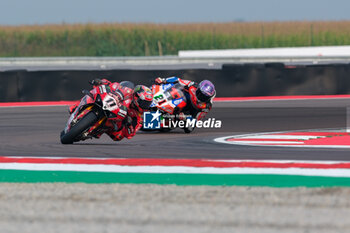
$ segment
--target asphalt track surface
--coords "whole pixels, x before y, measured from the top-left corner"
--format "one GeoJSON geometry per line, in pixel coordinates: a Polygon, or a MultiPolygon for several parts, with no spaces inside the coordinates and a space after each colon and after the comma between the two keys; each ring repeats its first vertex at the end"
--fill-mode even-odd
{"type": "Polygon", "coordinates": [[[167,133],[153,132],[140,132],[131,140],[125,139],[119,142],[114,142],[105,135],[100,139],[89,140],[71,145],[62,145],[59,140],[59,134],[64,127],[69,115],[66,107],[51,106],[47,107],[26,107],[0,108],[0,156],[7,156],[82,157],[125,158],[194,158],[227,159],[310,160],[331,160],[350,161],[350,154],[348,149],[293,148],[263,147],[245,146],[224,144],[213,142],[214,138],[226,136],[251,133],[311,129],[344,128],[346,124],[346,108],[350,103],[350,99],[319,99],[317,100],[288,100],[254,101],[243,101],[220,103],[214,103],[213,109],[208,117],[213,117],[222,121],[223,127],[219,129],[196,129],[192,134],[186,134],[181,130],[175,130],[167,133]]]}

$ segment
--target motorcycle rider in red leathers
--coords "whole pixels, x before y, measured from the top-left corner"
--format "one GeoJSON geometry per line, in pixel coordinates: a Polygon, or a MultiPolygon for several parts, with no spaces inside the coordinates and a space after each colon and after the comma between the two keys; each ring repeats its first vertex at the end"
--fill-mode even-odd
{"type": "Polygon", "coordinates": [[[207,80],[202,81],[198,84],[192,81],[188,80],[181,79],[176,77],[163,78],[159,77],[155,79],[155,83],[158,84],[174,83],[178,83],[182,85],[184,90],[185,90],[185,94],[187,98],[187,105],[183,111],[180,115],[180,119],[183,120],[185,114],[188,113],[194,118],[198,120],[202,120],[208,113],[212,107],[212,101],[216,94],[215,88],[214,84],[207,80]]]}
{"type": "MultiPolygon", "coordinates": [[[[117,114],[117,117],[110,119],[109,118],[105,124],[107,128],[106,134],[110,136],[111,139],[115,141],[119,141],[124,138],[131,139],[142,126],[142,116],[144,111],[149,109],[152,102],[153,97],[152,92],[148,87],[141,85],[137,85],[134,89],[134,84],[128,81],[124,81],[120,83],[116,82],[111,82],[106,79],[95,79],[90,82],[94,87],[101,85],[106,85],[110,87],[111,93],[115,95],[120,101],[121,105],[117,114]]],[[[70,107],[70,113],[72,113],[79,104],[78,103],[70,107]]],[[[97,135],[98,139],[103,133],[102,134],[97,135]]]]}

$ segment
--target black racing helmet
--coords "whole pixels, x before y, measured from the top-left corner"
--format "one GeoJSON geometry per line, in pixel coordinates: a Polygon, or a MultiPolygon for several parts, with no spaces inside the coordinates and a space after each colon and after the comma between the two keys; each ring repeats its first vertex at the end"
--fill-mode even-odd
{"type": "Polygon", "coordinates": [[[214,84],[208,80],[204,80],[200,82],[196,91],[196,96],[199,101],[204,102],[209,102],[215,97],[216,93],[214,84]]]}
{"type": "Polygon", "coordinates": [[[134,89],[134,101],[133,101],[138,110],[139,111],[141,112],[149,109],[153,101],[153,95],[151,90],[147,87],[143,85],[137,85],[134,89]]]}

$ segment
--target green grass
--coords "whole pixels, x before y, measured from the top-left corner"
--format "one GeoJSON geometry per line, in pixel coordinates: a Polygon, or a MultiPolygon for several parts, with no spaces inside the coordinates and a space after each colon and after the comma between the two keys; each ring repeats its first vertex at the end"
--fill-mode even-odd
{"type": "Polygon", "coordinates": [[[182,185],[211,185],[234,186],[254,186],[285,187],[298,187],[302,186],[307,187],[350,187],[350,178],[346,177],[333,177],[311,176],[287,175],[252,174],[180,174],[148,173],[124,173],[102,172],[87,172],[65,171],[40,171],[18,170],[0,170],[0,182],[25,182],[29,183],[46,182],[61,182],[74,183],[78,182],[91,183],[121,183],[144,184],[158,184],[165,185],[169,184],[182,185]]]}
{"type": "Polygon", "coordinates": [[[181,50],[222,49],[253,48],[286,47],[336,45],[350,45],[350,21],[340,21],[338,22],[306,22],[238,23],[206,24],[165,24],[161,25],[153,24],[108,24],[66,25],[25,26],[13,27],[0,27],[0,57],[75,56],[140,56],[175,55],[181,50]]]}

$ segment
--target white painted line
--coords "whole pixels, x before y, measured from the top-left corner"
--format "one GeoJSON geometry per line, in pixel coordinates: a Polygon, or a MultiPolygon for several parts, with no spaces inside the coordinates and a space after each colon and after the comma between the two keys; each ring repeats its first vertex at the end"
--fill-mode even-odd
{"type": "Polygon", "coordinates": [[[275,147],[289,147],[310,148],[332,149],[349,149],[350,145],[310,145],[290,143],[285,141],[280,141],[279,144],[269,143],[272,145],[264,145],[267,143],[260,143],[262,144],[257,143],[254,141],[227,141],[225,140],[230,138],[234,139],[238,139],[255,137],[260,136],[264,137],[264,135],[268,135],[295,132],[316,132],[320,131],[324,132],[326,130],[330,132],[345,132],[346,129],[331,129],[333,130],[326,129],[314,130],[310,130],[304,129],[306,130],[286,131],[257,133],[238,135],[234,135],[216,138],[214,140],[215,142],[229,144],[247,146],[254,146],[275,147]],[[282,143],[285,144],[287,143],[291,145],[281,145],[282,143]]]}
{"type": "Polygon", "coordinates": [[[214,139],[214,141],[222,143],[237,145],[248,146],[253,146],[278,147],[290,147],[309,148],[319,148],[328,149],[326,148],[333,149],[349,149],[350,147],[350,145],[316,145],[298,144],[282,145],[280,141],[280,144],[272,144],[268,145],[265,143],[266,144],[262,144],[254,143],[256,144],[250,143],[244,143],[244,141],[220,141],[220,138],[217,139],[214,139]]]}
{"type": "Polygon", "coordinates": [[[345,160],[339,161],[332,161],[326,160],[328,161],[318,160],[320,161],[312,160],[209,160],[207,161],[219,162],[238,163],[242,163],[246,162],[249,163],[253,162],[260,163],[273,163],[286,164],[297,163],[316,164],[333,164],[350,163],[350,161],[343,161],[345,160]]]}
{"type": "Polygon", "coordinates": [[[350,149],[350,145],[304,145],[306,144],[302,145],[257,145],[249,144],[252,146],[265,146],[282,147],[291,147],[308,148],[312,148],[329,149],[350,149]]]}
{"type": "Polygon", "coordinates": [[[127,173],[140,173],[163,174],[205,174],[262,174],[285,175],[321,176],[332,177],[350,177],[350,169],[317,169],[295,168],[236,168],[238,167],[230,168],[197,167],[171,166],[130,166],[108,165],[90,165],[56,164],[36,164],[2,163],[0,165],[0,169],[17,170],[44,171],[66,171],[89,172],[104,172],[127,173]]]}
{"type": "Polygon", "coordinates": [[[229,141],[226,143],[239,144],[260,144],[258,145],[263,144],[278,144],[276,145],[283,144],[304,144],[304,142],[290,141],[229,141]]]}
{"type": "Polygon", "coordinates": [[[350,107],[347,107],[346,110],[346,132],[349,133],[350,131],[350,107]]]}
{"type": "Polygon", "coordinates": [[[254,135],[250,136],[240,137],[235,136],[234,138],[237,139],[249,138],[250,139],[296,139],[305,140],[314,139],[322,137],[327,137],[325,136],[316,136],[298,135],[281,135],[271,134],[267,134],[265,135],[254,135]]]}

